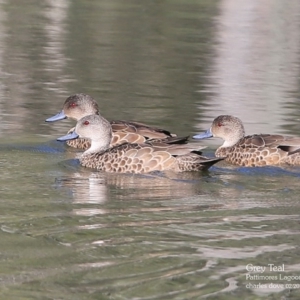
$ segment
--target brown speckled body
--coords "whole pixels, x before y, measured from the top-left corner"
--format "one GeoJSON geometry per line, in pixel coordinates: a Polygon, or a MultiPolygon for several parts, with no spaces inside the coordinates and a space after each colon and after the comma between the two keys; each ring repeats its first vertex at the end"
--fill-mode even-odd
{"type": "Polygon", "coordinates": [[[260,134],[262,135],[253,135],[244,137],[232,147],[219,147],[215,153],[217,157],[226,157],[226,161],[238,165],[252,167],[256,166],[277,165],[281,164],[300,165],[300,152],[292,153],[296,149],[291,149],[294,146],[290,146],[295,142],[300,144],[300,139],[291,137],[287,137],[279,135],[260,134]],[[287,151],[289,147],[291,151],[287,151]]]}
{"type": "Polygon", "coordinates": [[[91,144],[91,142],[87,139],[83,138],[79,138],[75,140],[70,140],[66,142],[67,145],[73,148],[79,149],[81,150],[85,150],[89,148],[90,148],[91,144]]]}
{"type": "Polygon", "coordinates": [[[174,156],[169,152],[172,152],[172,147],[170,150],[169,145],[162,144],[158,145],[160,147],[153,146],[149,144],[134,144],[124,143],[126,144],[119,145],[109,149],[102,153],[84,153],[79,160],[82,166],[104,171],[108,172],[129,173],[145,173],[153,171],[158,171],[171,170],[176,172],[205,170],[222,159],[223,158],[207,158],[200,155],[200,153],[192,152],[182,155],[174,156]]]}
{"type": "MultiPolygon", "coordinates": [[[[130,143],[136,143],[140,144],[145,143],[158,141],[161,142],[168,144],[184,144],[188,142],[188,140],[189,136],[183,137],[178,137],[174,136],[174,137],[169,136],[164,138],[156,138],[148,139],[141,135],[133,133],[119,132],[113,132],[112,139],[110,145],[111,147],[119,145],[127,142],[130,143]]],[[[83,138],[79,138],[74,140],[70,140],[66,142],[68,146],[78,149],[85,150],[89,149],[91,145],[91,141],[89,139],[83,138]]],[[[204,147],[199,147],[198,149],[202,148],[206,148],[204,147]]]]}

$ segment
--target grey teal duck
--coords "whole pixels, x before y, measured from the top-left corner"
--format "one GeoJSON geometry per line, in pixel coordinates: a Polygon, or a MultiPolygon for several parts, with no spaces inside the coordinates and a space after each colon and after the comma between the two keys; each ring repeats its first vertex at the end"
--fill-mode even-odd
{"type": "Polygon", "coordinates": [[[65,136],[58,138],[59,142],[79,138],[87,138],[91,140],[91,147],[82,154],[79,160],[82,166],[109,172],[130,173],[143,173],[155,171],[160,171],[171,170],[176,172],[191,171],[197,171],[206,169],[224,158],[208,158],[201,156],[200,148],[189,144],[167,144],[160,141],[149,141],[140,144],[134,143],[129,143],[125,142],[119,145],[111,146],[111,141],[113,133],[111,124],[101,116],[94,114],[83,118],[78,121],[74,130],[65,136]]]}
{"type": "Polygon", "coordinates": [[[211,128],[204,133],[193,136],[194,139],[203,139],[213,137],[223,138],[224,142],[223,145],[218,148],[215,153],[216,157],[226,157],[226,161],[236,165],[252,167],[258,166],[275,165],[285,164],[294,165],[300,165],[300,137],[266,134],[257,134],[245,136],[245,130],[242,121],[236,117],[228,115],[221,115],[214,119],[211,128]]]}

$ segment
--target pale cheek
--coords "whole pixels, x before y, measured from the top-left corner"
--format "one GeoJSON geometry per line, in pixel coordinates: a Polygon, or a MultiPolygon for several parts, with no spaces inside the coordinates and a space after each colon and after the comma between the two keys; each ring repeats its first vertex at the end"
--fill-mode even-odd
{"type": "Polygon", "coordinates": [[[231,130],[227,128],[223,128],[224,135],[225,134],[227,135],[231,133],[231,130]]]}

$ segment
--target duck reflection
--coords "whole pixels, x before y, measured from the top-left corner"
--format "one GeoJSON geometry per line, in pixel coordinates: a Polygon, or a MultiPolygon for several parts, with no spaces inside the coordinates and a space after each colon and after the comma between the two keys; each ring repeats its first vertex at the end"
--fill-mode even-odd
{"type": "Polygon", "coordinates": [[[71,194],[74,203],[79,203],[77,204],[86,203],[90,203],[99,204],[103,203],[107,201],[107,191],[106,180],[104,174],[100,173],[89,173],[89,174],[82,172],[74,172],[71,176],[59,178],[56,181],[57,185],[68,189],[71,194]]]}
{"type": "MultiPolygon", "coordinates": [[[[73,172],[71,175],[57,179],[57,183],[61,186],[69,190],[75,204],[103,204],[110,200],[124,200],[128,201],[133,200],[173,200],[179,198],[187,198],[202,194],[207,192],[207,181],[215,181],[208,173],[194,172],[179,173],[167,172],[163,173],[161,172],[146,174],[122,174],[99,172],[90,171],[80,168],[80,171],[73,172]]],[[[102,213],[98,210],[97,214],[102,213]]]]}

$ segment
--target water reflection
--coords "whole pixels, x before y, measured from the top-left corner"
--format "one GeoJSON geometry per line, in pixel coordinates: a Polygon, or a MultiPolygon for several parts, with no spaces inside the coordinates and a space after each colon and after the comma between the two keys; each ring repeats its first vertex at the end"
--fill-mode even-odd
{"type": "Polygon", "coordinates": [[[74,173],[71,177],[61,178],[57,179],[56,182],[58,185],[69,188],[69,189],[72,194],[72,198],[74,199],[74,203],[96,203],[100,204],[107,201],[107,188],[105,180],[105,177],[97,174],[93,175],[86,176],[80,173],[74,173]]]}
{"type": "MultiPolygon", "coordinates": [[[[79,167],[80,172],[76,171],[66,177],[57,178],[56,181],[57,186],[69,189],[71,193],[75,203],[79,203],[104,204],[110,197],[110,188],[114,191],[116,197],[120,200],[130,199],[139,200],[145,200],[173,199],[198,195],[201,191],[205,190],[205,186],[210,179],[205,173],[197,172],[176,173],[170,172],[163,173],[159,172],[155,173],[137,174],[123,174],[92,171],[79,167]]],[[[65,161],[64,166],[69,165],[69,169],[77,168],[72,159],[65,161]]]]}
{"type": "MultiPolygon", "coordinates": [[[[216,19],[216,31],[214,51],[215,57],[209,70],[209,80],[210,84],[206,87],[208,108],[204,109],[200,104],[201,115],[205,115],[205,122],[209,127],[212,119],[221,114],[230,114],[238,116],[245,122],[246,132],[251,133],[269,132],[274,133],[297,133],[287,129],[286,122],[295,123],[295,111],[298,101],[299,82],[300,53],[299,49],[300,37],[298,33],[300,21],[300,1],[290,1],[287,6],[283,2],[261,1],[245,1],[239,5],[233,0],[222,0],[219,5],[220,14],[216,19]]],[[[198,128],[205,128],[204,124],[199,124],[198,128]]],[[[300,115],[296,113],[298,120],[300,115]]]]}
{"type": "Polygon", "coordinates": [[[67,81],[67,78],[64,73],[67,66],[68,60],[64,53],[65,53],[66,47],[65,43],[67,31],[66,28],[66,23],[70,4],[68,0],[46,0],[46,8],[44,11],[45,16],[47,20],[45,24],[45,37],[46,45],[44,48],[45,52],[43,62],[45,65],[44,70],[48,73],[49,78],[56,78],[55,83],[51,80],[45,83],[47,89],[56,93],[57,98],[62,92],[66,92],[63,84],[62,83],[67,81]]]}

